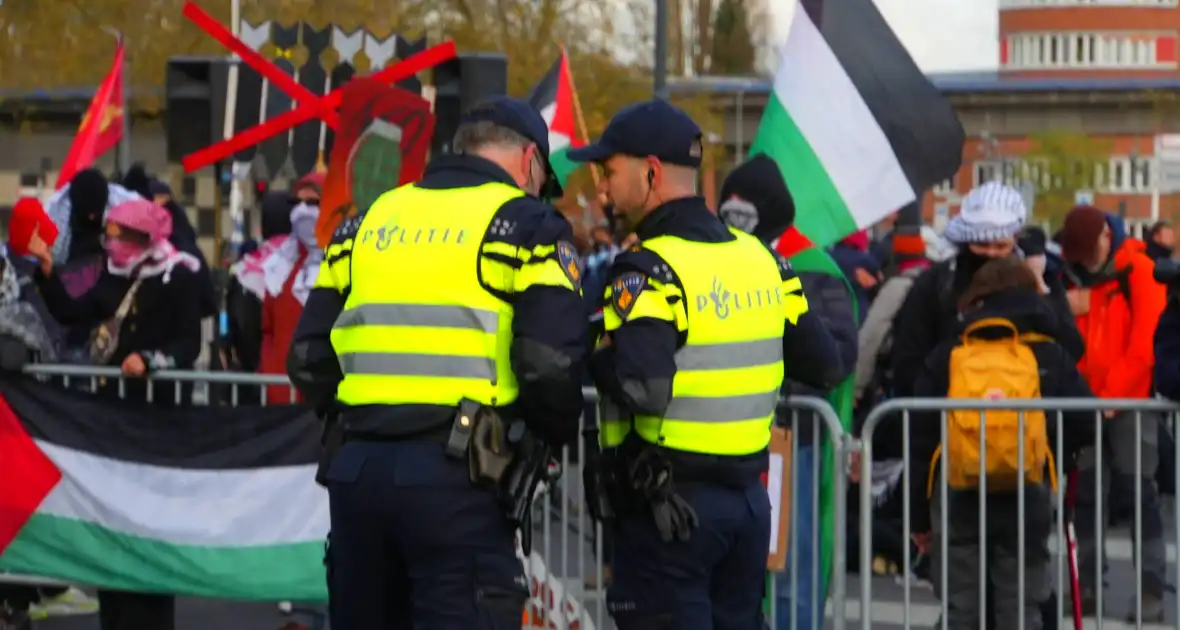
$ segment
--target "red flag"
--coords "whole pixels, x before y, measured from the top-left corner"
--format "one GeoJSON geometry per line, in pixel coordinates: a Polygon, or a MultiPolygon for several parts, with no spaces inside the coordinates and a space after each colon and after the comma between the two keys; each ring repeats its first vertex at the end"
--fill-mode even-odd
{"type": "Polygon", "coordinates": [[[55,189],[60,189],[71,180],[78,171],[91,167],[100,156],[117,145],[122,138],[123,130],[124,100],[123,77],[124,46],[121,38],[116,49],[114,60],[111,69],[99,87],[90,103],[59,173],[55,189]]]}
{"type": "Polygon", "coordinates": [[[320,206],[321,211],[317,226],[317,237],[320,244],[326,247],[334,230],[345,218],[355,215],[359,204],[364,211],[382,193],[398,186],[418,180],[423,174],[435,122],[429,103],[416,94],[385,84],[374,76],[353,78],[341,88],[340,125],[331,152],[320,206]]]}

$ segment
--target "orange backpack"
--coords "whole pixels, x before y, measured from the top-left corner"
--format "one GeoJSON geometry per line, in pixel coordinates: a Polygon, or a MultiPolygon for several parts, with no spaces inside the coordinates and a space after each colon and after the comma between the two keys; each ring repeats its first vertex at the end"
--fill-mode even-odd
{"type": "MultiPolygon", "coordinates": [[[[980,411],[959,409],[948,412],[945,466],[948,486],[956,490],[978,489],[981,485],[980,472],[986,472],[986,491],[1011,491],[1016,489],[1022,476],[1028,485],[1045,482],[1046,465],[1050,468],[1050,480],[1055,482],[1045,412],[1041,410],[1019,412],[1015,410],[980,411]],[[1024,434],[1019,433],[1022,415],[1024,434]]],[[[1029,344],[1049,339],[1039,335],[1021,335],[1012,321],[1002,318],[987,318],[973,323],[963,332],[961,344],[951,352],[949,370],[949,398],[984,400],[1041,399],[1039,364],[1029,344]],[[978,333],[985,330],[1003,330],[1006,334],[998,338],[981,338],[978,333]]],[[[933,467],[929,484],[932,491],[933,467]]],[[[937,450],[934,456],[936,462],[940,454],[937,450]]]]}

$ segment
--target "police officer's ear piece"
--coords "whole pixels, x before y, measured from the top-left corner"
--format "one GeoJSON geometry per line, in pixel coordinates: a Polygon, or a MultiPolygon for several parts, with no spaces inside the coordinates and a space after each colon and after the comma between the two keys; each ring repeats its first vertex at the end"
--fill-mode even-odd
{"type": "Polygon", "coordinates": [[[654,169],[649,168],[647,175],[647,182],[650,188],[654,181],[654,169]]]}

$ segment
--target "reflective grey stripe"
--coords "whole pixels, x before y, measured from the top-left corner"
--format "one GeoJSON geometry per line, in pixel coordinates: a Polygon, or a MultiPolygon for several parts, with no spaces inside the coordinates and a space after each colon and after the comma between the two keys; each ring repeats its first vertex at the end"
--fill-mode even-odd
{"type": "Polygon", "coordinates": [[[496,375],[494,363],[490,358],[441,355],[387,353],[376,352],[345,353],[339,358],[343,374],[351,374],[472,378],[488,380],[494,383],[496,375]]]}
{"type": "Polygon", "coordinates": [[[739,396],[717,397],[675,397],[670,403],[664,416],[667,420],[680,420],[704,423],[720,423],[747,420],[764,417],[769,419],[776,407],[780,395],[777,391],[739,396]]]}
{"type": "Polygon", "coordinates": [[[335,323],[334,328],[370,325],[379,326],[409,326],[472,329],[490,333],[497,333],[499,313],[492,311],[453,306],[384,303],[358,305],[342,312],[335,323]]]}
{"type": "Polygon", "coordinates": [[[678,369],[685,370],[710,370],[752,367],[775,363],[782,360],[782,342],[781,338],[721,344],[685,345],[675,355],[675,362],[678,369]]]}

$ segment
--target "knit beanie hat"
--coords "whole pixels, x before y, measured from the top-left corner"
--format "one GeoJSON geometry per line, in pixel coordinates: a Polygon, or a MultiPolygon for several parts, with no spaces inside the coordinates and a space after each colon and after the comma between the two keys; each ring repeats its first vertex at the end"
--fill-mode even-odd
{"type": "Polygon", "coordinates": [[[322,194],[326,179],[326,174],[313,171],[300,178],[292,189],[292,193],[296,193],[301,190],[307,188],[313,189],[318,194],[322,194]]]}
{"type": "Polygon", "coordinates": [[[959,213],[948,224],[944,234],[946,239],[958,245],[974,243],[982,243],[1012,238],[1019,234],[1027,218],[1027,210],[1020,192],[1013,188],[998,182],[988,182],[970,191],[963,200],[959,213]]]}
{"type": "Polygon", "coordinates": [[[59,231],[57,226],[48,215],[39,201],[32,197],[25,197],[18,200],[13,207],[8,228],[10,252],[18,256],[26,256],[30,255],[29,246],[32,237],[35,231],[48,247],[52,247],[58,236],[59,231]]]}
{"type": "Polygon", "coordinates": [[[727,224],[752,234],[764,241],[770,241],[778,237],[793,224],[795,217],[795,204],[777,163],[766,155],[760,154],[752,157],[729,174],[721,186],[719,215],[727,224]]]}
{"type": "Polygon", "coordinates": [[[1093,207],[1084,205],[1073,208],[1067,216],[1057,239],[1061,247],[1062,258],[1068,263],[1085,263],[1093,257],[1098,245],[1098,240],[1107,226],[1107,214],[1103,211],[1093,207]]]}
{"type": "Polygon", "coordinates": [[[920,231],[910,228],[902,229],[897,227],[891,235],[893,256],[900,262],[907,259],[926,258],[926,243],[920,231]]]}

